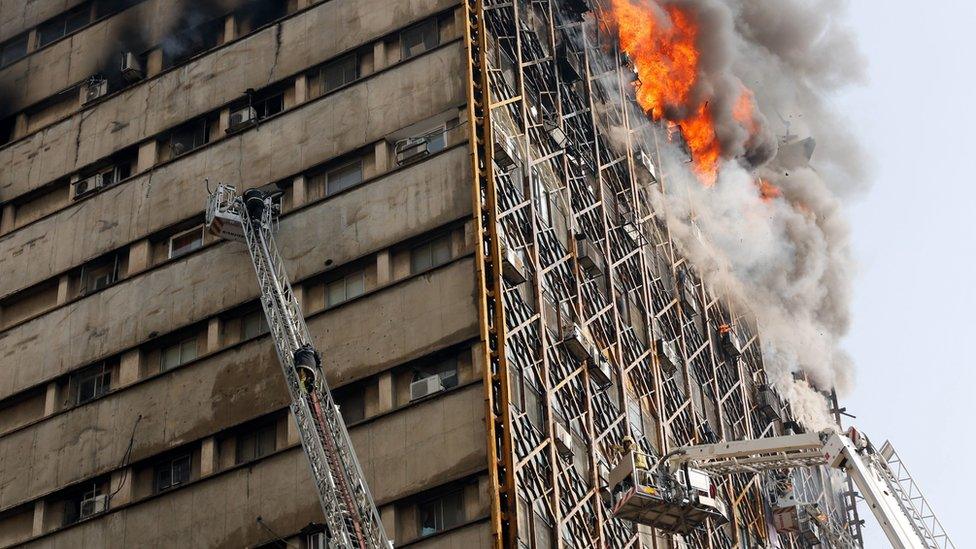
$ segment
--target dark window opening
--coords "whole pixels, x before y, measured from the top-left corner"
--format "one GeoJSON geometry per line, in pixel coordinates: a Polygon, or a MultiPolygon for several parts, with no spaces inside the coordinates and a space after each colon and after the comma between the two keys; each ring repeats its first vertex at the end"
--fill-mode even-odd
{"type": "Polygon", "coordinates": [[[199,119],[186,124],[174,130],[171,134],[169,140],[170,153],[172,157],[176,157],[191,151],[209,142],[209,129],[210,124],[207,119],[199,119]]]}
{"type": "MultiPolygon", "coordinates": [[[[201,24],[179,33],[166,38],[161,45],[163,52],[166,68],[181,65],[190,58],[199,53],[216,47],[222,43],[224,28],[224,20],[222,16],[211,21],[201,24]]],[[[188,21],[183,21],[181,26],[187,26],[188,21]]]]}
{"type": "Polygon", "coordinates": [[[350,424],[362,420],[366,417],[365,408],[365,401],[364,390],[362,386],[358,385],[341,389],[335,392],[334,398],[339,408],[340,413],[346,424],[350,424]]]}
{"type": "Polygon", "coordinates": [[[456,387],[458,384],[458,362],[457,357],[450,357],[427,364],[414,366],[413,381],[419,381],[434,376],[440,377],[441,386],[445,389],[456,387]]]}
{"type": "Polygon", "coordinates": [[[432,49],[439,45],[439,34],[437,20],[430,19],[403,30],[401,33],[402,57],[406,59],[432,49]]]}
{"type": "Polygon", "coordinates": [[[238,436],[236,444],[236,463],[243,463],[257,459],[270,454],[276,450],[276,423],[270,423],[238,436]]]}
{"type": "Polygon", "coordinates": [[[242,339],[249,339],[269,332],[269,328],[263,310],[258,310],[247,314],[242,319],[242,339]]]}
{"type": "Polygon", "coordinates": [[[436,238],[413,248],[411,251],[411,272],[416,274],[448,262],[451,258],[450,233],[436,238]]]}
{"type": "Polygon", "coordinates": [[[463,506],[463,492],[458,490],[427,501],[418,506],[420,521],[420,536],[428,536],[449,529],[462,523],[464,515],[463,506]]]}
{"type": "Polygon", "coordinates": [[[28,34],[26,33],[9,40],[0,46],[0,67],[8,65],[26,56],[27,54],[28,34]]]}
{"type": "Polygon", "coordinates": [[[265,0],[253,1],[242,7],[237,13],[245,13],[249,24],[247,26],[251,32],[287,15],[288,11],[287,2],[280,0],[271,1],[265,0]]]}
{"type": "Polygon", "coordinates": [[[191,458],[189,454],[186,454],[173,459],[169,459],[157,465],[155,471],[155,491],[158,493],[184,484],[190,480],[191,466],[191,458]]]}
{"type": "Polygon", "coordinates": [[[119,257],[116,253],[100,258],[82,266],[80,277],[80,286],[82,294],[88,294],[99,290],[109,286],[118,281],[120,272],[119,257]]]}
{"type": "Polygon", "coordinates": [[[64,505],[63,525],[66,526],[77,522],[83,519],[105,511],[108,505],[108,499],[107,495],[101,493],[101,489],[98,485],[93,483],[88,489],[81,490],[70,496],[65,500],[64,505]]]}

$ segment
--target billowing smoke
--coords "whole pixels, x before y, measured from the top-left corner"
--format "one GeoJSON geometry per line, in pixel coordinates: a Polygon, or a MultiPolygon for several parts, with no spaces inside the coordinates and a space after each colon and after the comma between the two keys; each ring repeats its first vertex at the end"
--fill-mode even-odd
{"type": "Polygon", "coordinates": [[[850,282],[853,274],[843,202],[863,189],[866,172],[863,153],[827,100],[832,92],[864,79],[863,61],[843,20],[843,0],[613,0],[610,20],[640,77],[636,92],[648,115],[680,129],[684,139],[671,139],[652,129],[639,138],[662,143],[660,163],[665,174],[663,186],[652,189],[655,210],[665,217],[680,248],[711,287],[757,317],[767,367],[772,382],[791,403],[795,415],[809,427],[819,429],[832,423],[826,399],[793,374],[801,372],[817,390],[849,389],[853,381],[853,366],[840,344],[849,327],[850,282]],[[652,85],[640,68],[672,67],[688,57],[672,43],[628,48],[626,32],[646,41],[680,39],[681,16],[691,18],[695,50],[693,78],[681,103],[655,112],[653,102],[641,100],[642,88],[652,85]],[[696,135],[683,127],[694,110],[706,109],[720,152],[717,176],[712,181],[702,177],[701,161],[686,141],[696,135]],[[622,20],[622,13],[636,14],[655,13],[654,22],[622,20]],[[751,100],[753,109],[748,118],[742,116],[744,98],[751,100]],[[641,55],[664,55],[663,59],[647,61],[641,55]]]}

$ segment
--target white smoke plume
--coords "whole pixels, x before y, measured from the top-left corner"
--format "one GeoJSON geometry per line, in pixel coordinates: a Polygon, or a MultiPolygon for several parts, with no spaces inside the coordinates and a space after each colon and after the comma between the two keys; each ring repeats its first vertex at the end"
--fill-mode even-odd
{"type": "MultiPolygon", "coordinates": [[[[864,63],[850,31],[843,24],[843,0],[628,0],[660,13],[672,5],[695,15],[701,31],[697,43],[701,56],[695,100],[708,102],[713,113],[717,139],[722,143],[723,161],[717,182],[708,188],[690,170],[686,153],[677,145],[660,138],[664,186],[651,197],[656,211],[665,216],[680,249],[712,289],[757,316],[769,378],[808,428],[821,429],[833,423],[826,399],[805,382],[795,380],[794,372],[802,372],[816,389],[848,391],[854,378],[852,365],[841,344],[849,326],[850,284],[853,272],[843,203],[865,189],[865,156],[839,115],[829,108],[829,97],[834,92],[864,79],[864,63]],[[730,115],[728,104],[740,95],[743,84],[754,93],[756,130],[750,134],[730,115]],[[779,197],[760,196],[758,184],[760,178],[779,188],[779,197]]],[[[647,132],[634,138],[654,141],[657,136],[647,132]]]]}

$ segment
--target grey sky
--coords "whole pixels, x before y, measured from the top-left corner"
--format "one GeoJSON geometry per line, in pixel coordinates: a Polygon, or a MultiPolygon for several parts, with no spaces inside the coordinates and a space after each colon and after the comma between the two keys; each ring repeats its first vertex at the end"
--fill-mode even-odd
{"type": "MultiPolygon", "coordinates": [[[[972,174],[976,153],[974,92],[976,88],[976,3],[959,0],[908,1],[904,0],[857,0],[850,3],[849,19],[871,64],[869,84],[839,98],[838,103],[873,156],[873,190],[851,208],[856,257],[861,267],[855,288],[852,334],[847,343],[859,369],[856,389],[844,402],[859,419],[855,420],[879,444],[889,437],[902,455],[958,547],[976,547],[976,530],[968,513],[971,503],[971,473],[968,461],[976,454],[973,421],[976,416],[976,360],[971,347],[976,340],[976,183],[972,174]]],[[[870,515],[865,517],[872,531],[866,547],[887,547],[870,515]]]]}

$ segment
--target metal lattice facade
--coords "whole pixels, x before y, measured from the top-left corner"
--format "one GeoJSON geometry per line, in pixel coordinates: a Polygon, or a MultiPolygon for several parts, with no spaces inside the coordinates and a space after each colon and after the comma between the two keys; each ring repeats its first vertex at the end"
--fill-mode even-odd
{"type": "MultiPolygon", "coordinates": [[[[467,39],[470,56],[472,137],[483,321],[487,368],[486,391],[493,500],[493,527],[496,545],[527,547],[805,547],[800,535],[777,536],[769,523],[768,495],[774,480],[758,474],[725,477],[719,486],[730,507],[731,522],[681,539],[611,518],[603,487],[622,439],[629,434],[644,451],[657,457],[680,445],[779,435],[790,413],[786,405],[778,418],[761,413],[754,394],[767,381],[755,321],[728,308],[700,279],[678,251],[661,214],[650,207],[652,187],[668,185],[658,160],[659,135],[629,98],[633,92],[614,39],[599,23],[600,6],[578,1],[522,0],[467,1],[467,39]],[[736,358],[722,351],[718,327],[733,324],[743,352],[736,358]]],[[[822,469],[796,470],[792,479],[805,501],[815,501],[830,514],[830,523],[858,541],[857,517],[822,469]]],[[[826,533],[818,538],[830,546],[826,533]]]]}

